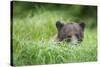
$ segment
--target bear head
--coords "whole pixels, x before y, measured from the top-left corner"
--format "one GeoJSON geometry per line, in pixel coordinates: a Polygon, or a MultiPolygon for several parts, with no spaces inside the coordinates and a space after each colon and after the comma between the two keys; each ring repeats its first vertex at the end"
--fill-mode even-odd
{"type": "Polygon", "coordinates": [[[59,41],[65,41],[72,44],[76,44],[81,42],[83,40],[84,34],[85,23],[81,22],[79,23],[67,23],[65,24],[60,22],[62,21],[57,21],[56,23],[56,27],[58,31],[57,37],[59,41]]]}

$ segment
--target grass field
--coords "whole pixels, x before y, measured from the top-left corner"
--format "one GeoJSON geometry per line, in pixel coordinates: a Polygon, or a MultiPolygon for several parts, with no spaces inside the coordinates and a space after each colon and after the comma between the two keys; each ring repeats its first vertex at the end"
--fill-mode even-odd
{"type": "MultiPolygon", "coordinates": [[[[66,21],[70,19],[67,18],[71,17],[72,20],[74,18],[70,16],[66,14],[65,16],[65,12],[61,10],[62,11],[55,10],[57,11],[50,11],[44,10],[46,11],[41,11],[41,9],[39,9],[38,12],[33,15],[35,16],[31,16],[31,13],[33,12],[29,12],[24,18],[19,18],[13,17],[12,27],[13,29],[12,36],[13,40],[12,44],[13,54],[12,52],[13,58],[12,56],[13,61],[13,65],[29,65],[46,64],[52,64],[67,63],[88,62],[97,61],[97,32],[96,28],[91,28],[91,29],[87,27],[86,26],[84,34],[84,38],[83,42],[77,45],[68,45],[67,43],[63,42],[59,44],[56,43],[51,41],[52,37],[57,33],[57,30],[55,25],[56,19],[57,21],[59,16],[61,19],[66,21]]],[[[85,21],[91,22],[91,19],[86,18],[87,20],[85,21]]]]}

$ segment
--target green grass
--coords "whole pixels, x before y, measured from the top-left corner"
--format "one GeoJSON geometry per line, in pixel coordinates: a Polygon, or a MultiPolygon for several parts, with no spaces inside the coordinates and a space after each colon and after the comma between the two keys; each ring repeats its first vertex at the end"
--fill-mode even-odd
{"type": "Polygon", "coordinates": [[[39,12],[35,14],[33,15],[35,16],[30,17],[30,14],[23,18],[13,18],[13,36],[13,53],[13,64],[16,65],[28,65],[45,64],[54,64],[65,63],[69,63],[74,62],[72,63],[80,62],[84,62],[97,61],[97,33],[96,29],[88,29],[87,26],[84,33],[85,35],[83,42],[80,44],[72,46],[73,45],[68,45],[68,44],[63,42],[59,44],[56,43],[51,41],[50,39],[57,33],[57,30],[55,25],[55,21],[58,20],[59,15],[62,19],[66,20],[65,19],[64,14],[59,11],[58,12],[56,11],[51,12],[49,11],[44,11],[43,13],[39,12]]]}

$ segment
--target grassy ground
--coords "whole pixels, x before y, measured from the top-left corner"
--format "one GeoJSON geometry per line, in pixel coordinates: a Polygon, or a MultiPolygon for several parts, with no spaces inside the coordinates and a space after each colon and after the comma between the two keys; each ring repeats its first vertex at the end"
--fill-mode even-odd
{"type": "MultiPolygon", "coordinates": [[[[26,16],[23,18],[13,18],[13,36],[13,53],[13,64],[16,65],[28,65],[45,64],[66,63],[75,62],[73,63],[79,62],[83,62],[96,61],[97,59],[97,33],[96,28],[94,29],[89,29],[87,26],[84,33],[85,35],[83,42],[80,44],[72,46],[73,45],[68,45],[68,44],[63,42],[59,44],[55,43],[50,40],[57,32],[55,24],[56,20],[58,20],[58,17],[62,18],[62,20],[69,20],[66,18],[71,17],[67,14],[65,14],[65,12],[61,10],[62,11],[55,10],[57,11],[42,11],[42,12],[38,10],[40,12],[35,13],[34,16],[31,16],[31,12],[26,16]],[[67,15],[66,17],[64,16],[67,15]]],[[[85,19],[88,19],[88,22],[90,22],[89,19],[87,18],[85,19]]],[[[71,18],[73,19],[72,16],[71,18]]]]}

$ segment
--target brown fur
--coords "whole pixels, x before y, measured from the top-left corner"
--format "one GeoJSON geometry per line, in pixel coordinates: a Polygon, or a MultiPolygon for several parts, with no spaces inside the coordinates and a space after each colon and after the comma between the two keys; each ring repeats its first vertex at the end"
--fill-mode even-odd
{"type": "Polygon", "coordinates": [[[68,23],[64,24],[59,21],[58,22],[57,20],[56,25],[58,31],[56,39],[58,41],[64,41],[64,40],[68,42],[70,42],[76,40],[79,42],[81,42],[82,41],[84,36],[84,32],[85,24],[83,23],[68,23]]]}

